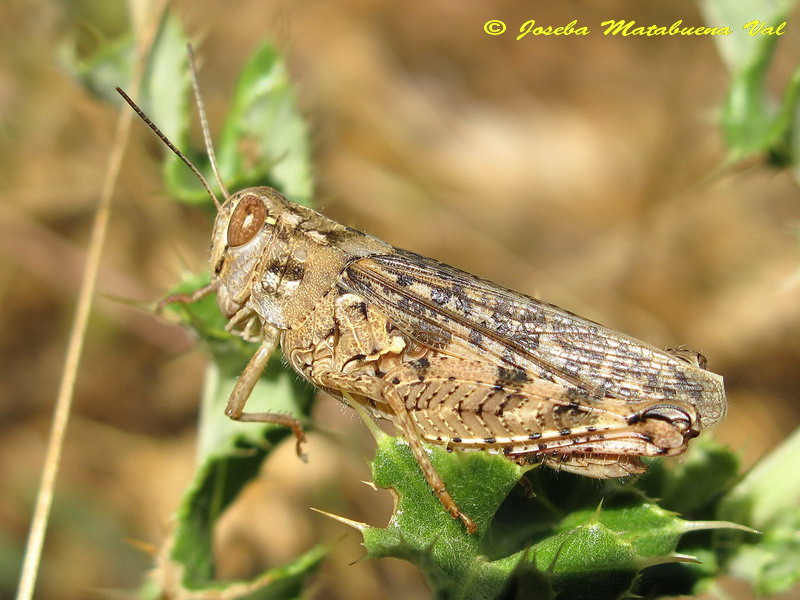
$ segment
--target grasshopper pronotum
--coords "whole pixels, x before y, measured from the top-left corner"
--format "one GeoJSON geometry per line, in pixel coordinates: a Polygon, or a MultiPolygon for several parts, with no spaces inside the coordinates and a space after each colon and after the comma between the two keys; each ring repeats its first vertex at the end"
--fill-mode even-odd
{"type": "Polygon", "coordinates": [[[199,92],[194,61],[190,60],[196,99],[211,164],[225,198],[220,204],[203,176],[120,89],[121,94],[158,136],[196,173],[217,206],[210,261],[212,283],[192,294],[173,296],[164,300],[190,302],[214,292],[231,332],[259,345],[229,398],[226,414],[236,420],[278,423],[293,428],[299,451],[305,435],[299,421],[285,414],[244,412],[246,401],[278,344],[292,367],[312,384],[343,400],[361,405],[373,418],[389,420],[406,439],[427,480],[445,508],[472,533],[477,526],[456,504],[427,456],[423,442],[460,450],[485,450],[523,464],[542,463],[550,467],[597,478],[620,477],[645,471],[641,456],[677,456],[685,451],[690,440],[725,417],[726,401],[721,377],[706,370],[704,356],[687,350],[662,350],[540,301],[420,255],[398,249],[381,240],[342,225],[263,186],[228,194],[219,175],[199,92]]]}

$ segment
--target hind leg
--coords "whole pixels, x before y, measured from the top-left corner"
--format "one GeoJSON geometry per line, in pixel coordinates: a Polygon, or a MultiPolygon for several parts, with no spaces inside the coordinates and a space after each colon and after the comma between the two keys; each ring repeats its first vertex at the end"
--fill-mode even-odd
{"type": "Polygon", "coordinates": [[[335,372],[315,373],[315,381],[324,387],[379,400],[388,405],[394,416],[392,422],[400,431],[407,442],[429,485],[441,503],[453,518],[463,522],[468,533],[473,534],[478,530],[475,522],[461,510],[448,491],[444,482],[431,462],[417,430],[398,392],[392,385],[377,377],[365,375],[349,375],[335,372]]]}

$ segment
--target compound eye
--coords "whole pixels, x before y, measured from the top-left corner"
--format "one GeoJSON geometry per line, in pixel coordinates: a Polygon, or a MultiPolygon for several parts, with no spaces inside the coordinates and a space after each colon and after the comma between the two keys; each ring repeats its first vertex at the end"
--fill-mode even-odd
{"type": "Polygon", "coordinates": [[[242,246],[251,240],[260,230],[266,220],[267,210],[263,202],[257,197],[253,195],[247,195],[240,200],[233,213],[230,220],[227,233],[228,244],[232,247],[242,246]]]}

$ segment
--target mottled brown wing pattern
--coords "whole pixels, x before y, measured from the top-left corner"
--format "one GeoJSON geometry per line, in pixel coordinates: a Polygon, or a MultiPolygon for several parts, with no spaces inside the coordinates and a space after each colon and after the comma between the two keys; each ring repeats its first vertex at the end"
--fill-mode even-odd
{"type": "Polygon", "coordinates": [[[426,257],[398,249],[396,254],[376,255],[359,259],[349,264],[340,277],[340,286],[360,296],[387,316],[396,326],[418,342],[446,353],[449,346],[454,354],[473,353],[498,366],[520,369],[540,378],[580,389],[591,396],[622,404],[646,397],[655,401],[682,400],[698,407],[705,428],[720,419],[721,414],[704,414],[704,406],[717,406],[716,398],[722,395],[722,384],[718,377],[676,356],[566,311],[426,257]]]}

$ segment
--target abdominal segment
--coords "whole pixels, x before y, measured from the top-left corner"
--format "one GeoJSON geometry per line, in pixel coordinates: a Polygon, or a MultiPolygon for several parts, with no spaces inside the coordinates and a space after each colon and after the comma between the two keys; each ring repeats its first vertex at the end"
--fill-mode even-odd
{"type": "Polygon", "coordinates": [[[626,476],[646,469],[637,456],[656,456],[680,454],[686,446],[667,448],[655,446],[642,423],[633,417],[641,407],[636,402],[621,408],[618,402],[606,405],[602,398],[593,397],[582,390],[539,379],[531,379],[524,371],[511,367],[505,368],[481,362],[439,355],[409,362],[388,373],[384,380],[397,389],[422,438],[427,442],[459,450],[482,450],[503,455],[523,465],[542,463],[554,468],[600,478],[626,476]]]}

